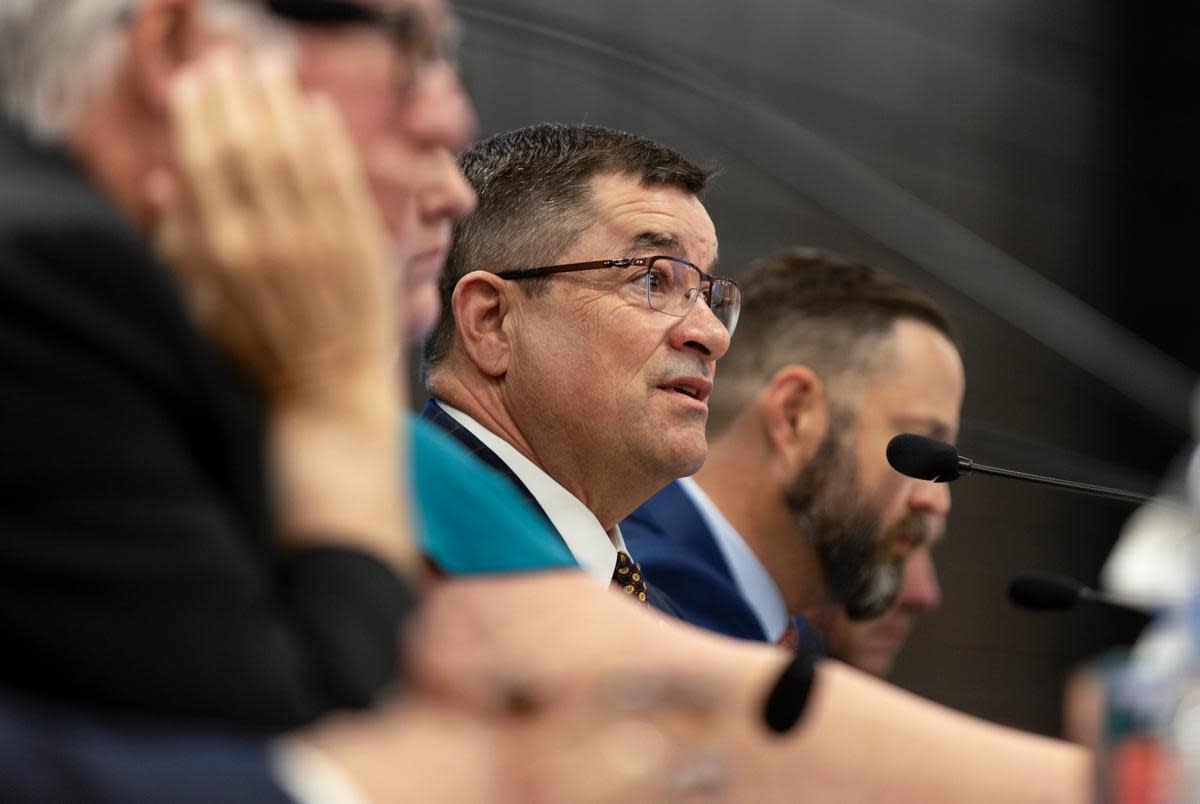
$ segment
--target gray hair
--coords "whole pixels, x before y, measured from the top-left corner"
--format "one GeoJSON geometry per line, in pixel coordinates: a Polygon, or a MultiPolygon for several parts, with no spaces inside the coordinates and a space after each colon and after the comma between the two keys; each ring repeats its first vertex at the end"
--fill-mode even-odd
{"type": "MultiPolygon", "coordinates": [[[[36,139],[47,142],[63,142],[77,126],[92,94],[111,80],[126,37],[126,24],[146,0],[0,0],[0,113],[23,128],[36,139]]],[[[228,0],[201,0],[208,22],[242,39],[268,37],[279,44],[287,44],[280,32],[286,29],[257,4],[228,0]]]]}

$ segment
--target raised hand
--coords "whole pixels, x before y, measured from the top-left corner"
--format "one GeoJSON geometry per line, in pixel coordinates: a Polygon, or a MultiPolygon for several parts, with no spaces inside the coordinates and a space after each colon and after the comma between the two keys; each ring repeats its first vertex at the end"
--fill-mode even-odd
{"type": "Polygon", "coordinates": [[[392,370],[395,305],[390,293],[385,235],[352,144],[332,103],[320,95],[303,96],[281,60],[240,58],[225,51],[190,68],[178,80],[172,97],[179,168],[179,203],[169,210],[171,262],[179,268],[204,326],[278,405],[336,396],[329,383],[371,383],[392,370]]]}
{"type": "Polygon", "coordinates": [[[333,104],[320,95],[303,95],[283,60],[220,52],[189,67],[178,79],[171,95],[178,171],[172,186],[159,189],[162,250],[177,274],[201,326],[262,391],[268,404],[280,500],[279,537],[284,547],[337,544],[367,551],[406,570],[415,566],[415,552],[407,536],[405,483],[397,442],[397,410],[406,373],[398,363],[393,336],[398,330],[388,243],[352,143],[333,104]]]}

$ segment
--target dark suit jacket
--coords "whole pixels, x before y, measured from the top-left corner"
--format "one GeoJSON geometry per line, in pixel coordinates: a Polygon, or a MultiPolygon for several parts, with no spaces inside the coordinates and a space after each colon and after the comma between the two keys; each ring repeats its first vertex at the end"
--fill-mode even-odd
{"type": "MultiPolygon", "coordinates": [[[[637,509],[621,523],[621,531],[632,553],[637,556],[646,573],[674,602],[682,619],[695,625],[728,636],[759,641],[769,641],[759,619],[743,596],[711,531],[696,506],[678,482],[674,481],[637,509]]],[[[821,654],[820,639],[803,618],[797,616],[794,620],[799,633],[801,647],[821,654]]]]}
{"type": "MultiPolygon", "coordinates": [[[[557,532],[534,496],[507,464],[470,432],[438,406],[434,399],[429,399],[420,414],[423,418],[444,430],[461,444],[470,454],[507,477],[516,488],[517,492],[523,495],[545,519],[555,533],[557,532]]],[[[679,611],[669,596],[653,580],[653,576],[646,572],[647,586],[647,603],[672,616],[679,617],[679,611]]]]}
{"type": "Polygon", "coordinates": [[[269,770],[266,740],[259,736],[62,706],[0,691],[0,799],[9,804],[213,804],[287,804],[292,800],[280,789],[269,770]]]}
{"type": "Polygon", "coordinates": [[[272,522],[262,404],[190,324],[168,270],[156,261],[113,207],[92,188],[65,153],[33,146],[13,130],[0,124],[0,654],[0,682],[11,688],[159,712],[286,728],[302,723],[333,707],[366,705],[393,676],[396,627],[410,600],[391,570],[365,555],[345,550],[305,550],[279,557],[270,546],[272,522]]]}

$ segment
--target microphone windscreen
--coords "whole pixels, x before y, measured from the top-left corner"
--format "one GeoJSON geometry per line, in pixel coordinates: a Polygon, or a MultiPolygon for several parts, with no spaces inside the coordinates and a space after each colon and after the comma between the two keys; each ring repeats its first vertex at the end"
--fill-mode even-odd
{"type": "Polygon", "coordinates": [[[1066,610],[1073,607],[1086,587],[1079,581],[1070,577],[1048,572],[1032,571],[1020,575],[1010,582],[1008,592],[1010,601],[1021,607],[1038,610],[1066,610]]]}
{"type": "Polygon", "coordinates": [[[764,705],[763,715],[765,724],[775,734],[784,734],[791,730],[801,719],[806,709],[815,679],[815,656],[809,651],[801,648],[793,657],[769,693],[764,705]]]}
{"type": "Polygon", "coordinates": [[[907,476],[919,479],[941,482],[953,481],[960,476],[958,454],[957,450],[953,445],[915,434],[908,433],[895,436],[887,445],[886,456],[889,463],[895,470],[907,476]]]}

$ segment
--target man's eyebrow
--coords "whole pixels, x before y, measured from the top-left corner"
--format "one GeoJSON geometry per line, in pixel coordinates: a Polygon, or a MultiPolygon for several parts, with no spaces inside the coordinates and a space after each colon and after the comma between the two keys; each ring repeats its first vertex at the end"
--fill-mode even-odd
{"type": "Polygon", "coordinates": [[[681,256],[685,254],[685,249],[679,239],[673,235],[659,232],[643,232],[632,239],[623,257],[633,257],[650,249],[671,256],[681,256]]]}
{"type": "MultiPolygon", "coordinates": [[[[687,253],[685,246],[676,236],[667,233],[647,231],[637,235],[630,243],[622,257],[627,258],[646,254],[645,252],[650,251],[669,256],[686,257],[687,253]]],[[[707,272],[714,272],[717,264],[717,259],[715,254],[712,263],[708,266],[699,266],[707,272]]]]}

